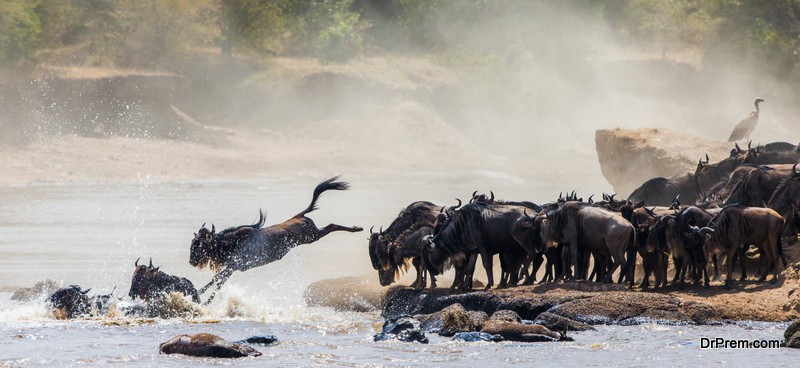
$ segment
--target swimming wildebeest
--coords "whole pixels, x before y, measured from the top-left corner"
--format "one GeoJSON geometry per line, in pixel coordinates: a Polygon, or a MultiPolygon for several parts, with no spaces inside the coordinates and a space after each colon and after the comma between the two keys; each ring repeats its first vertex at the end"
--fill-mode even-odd
{"type": "Polygon", "coordinates": [[[192,298],[193,302],[198,303],[200,302],[198,293],[190,280],[181,277],[169,275],[160,270],[158,267],[154,267],[151,260],[149,266],[139,265],[137,259],[131,283],[131,287],[128,294],[130,298],[137,298],[148,301],[158,298],[166,294],[174,292],[181,293],[192,298]]]}
{"type": "MultiPolygon", "coordinates": [[[[244,271],[271,263],[282,258],[293,248],[299,245],[312,243],[334,231],[358,232],[364,230],[359,226],[347,227],[335,224],[330,224],[320,229],[305,215],[317,209],[316,203],[320,195],[327,190],[345,190],[349,188],[349,183],[336,181],[338,176],[321,182],[314,190],[311,202],[306,209],[284,222],[267,227],[262,227],[265,222],[265,214],[260,211],[259,220],[253,224],[228,228],[217,233],[213,225],[211,231],[202,226],[192,239],[189,263],[193,266],[203,268],[207,266],[217,272],[210,283],[199,290],[199,294],[202,294],[215,283],[217,291],[235,271],[244,271]]],[[[205,304],[214,298],[213,292],[205,304]]]]}
{"type": "Polygon", "coordinates": [[[68,319],[85,316],[96,315],[105,315],[111,306],[114,289],[108,294],[90,297],[86,294],[92,289],[83,290],[77,285],[73,285],[59,289],[49,296],[47,300],[48,305],[53,308],[53,313],[56,318],[61,319],[68,319]]]}
{"type": "Polygon", "coordinates": [[[92,289],[83,290],[77,285],[71,285],[71,286],[59,289],[48,298],[48,303],[54,310],[54,315],[60,319],[69,319],[91,314],[92,306],[91,300],[86,294],[92,289]]]}

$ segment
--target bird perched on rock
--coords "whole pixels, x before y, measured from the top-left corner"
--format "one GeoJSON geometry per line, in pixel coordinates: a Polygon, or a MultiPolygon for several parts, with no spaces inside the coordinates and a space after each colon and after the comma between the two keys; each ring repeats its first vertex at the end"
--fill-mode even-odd
{"type": "Polygon", "coordinates": [[[739,122],[734,129],[728,139],[729,143],[743,139],[747,139],[755,128],[758,122],[759,114],[760,110],[759,107],[759,103],[764,102],[764,100],[760,98],[756,98],[754,102],[755,111],[751,111],[749,116],[739,122]]]}

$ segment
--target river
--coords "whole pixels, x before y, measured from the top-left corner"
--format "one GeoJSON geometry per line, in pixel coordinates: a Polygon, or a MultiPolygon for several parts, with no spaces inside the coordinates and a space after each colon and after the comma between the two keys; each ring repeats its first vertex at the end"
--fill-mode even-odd
{"type": "MultiPolygon", "coordinates": [[[[254,222],[260,207],[267,212],[267,224],[278,223],[307,207],[314,186],[325,176],[299,175],[266,180],[217,180],[159,183],[144,179],[130,183],[48,183],[0,186],[0,366],[21,367],[62,366],[218,366],[222,365],[261,366],[265,364],[280,366],[529,366],[533,364],[563,366],[692,366],[703,365],[726,366],[794,366],[800,354],[786,349],[702,349],[702,337],[753,340],[780,339],[786,324],[759,323],[713,326],[599,326],[597,331],[572,333],[575,342],[527,344],[513,343],[460,343],[433,334],[429,345],[371,341],[382,322],[379,313],[338,312],[325,308],[307,307],[302,294],[311,282],[344,276],[374,275],[366,250],[366,233],[332,233],[318,242],[296,248],[279,262],[233,275],[216,300],[195,319],[148,320],[119,317],[101,317],[67,321],[53,319],[42,301],[22,303],[9,300],[13,290],[50,278],[61,285],[77,284],[103,295],[116,287],[115,295],[126,296],[135,261],[152,262],[168,273],[188,278],[198,287],[211,280],[212,271],[193,269],[188,263],[189,242],[202,223],[214,223],[217,229],[254,222]],[[233,341],[260,334],[276,334],[279,344],[258,348],[264,356],[239,360],[207,359],[158,355],[158,345],[176,334],[210,332],[233,341]]],[[[386,226],[406,204],[419,200],[454,205],[456,195],[466,199],[473,190],[493,191],[505,199],[534,199],[563,190],[547,182],[535,182],[497,172],[469,172],[452,174],[420,173],[389,180],[377,175],[345,175],[353,188],[344,192],[329,191],[322,195],[318,210],[309,215],[320,227],[332,222],[347,226],[386,226]]]]}

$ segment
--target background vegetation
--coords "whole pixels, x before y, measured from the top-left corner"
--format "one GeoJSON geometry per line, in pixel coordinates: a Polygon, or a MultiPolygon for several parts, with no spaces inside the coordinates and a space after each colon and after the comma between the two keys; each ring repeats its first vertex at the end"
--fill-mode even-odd
{"type": "MultiPolygon", "coordinates": [[[[7,65],[24,67],[44,62],[57,62],[81,65],[178,70],[190,50],[216,48],[225,53],[264,55],[311,56],[333,63],[376,52],[421,53],[448,55],[508,53],[512,49],[539,47],[544,40],[508,27],[505,42],[484,43],[468,36],[470,28],[512,15],[518,19],[551,11],[554,6],[562,8],[556,15],[573,14],[596,19],[600,27],[644,51],[668,56],[689,50],[701,54],[703,64],[710,67],[727,67],[733,57],[739,63],[772,75],[795,80],[800,79],[800,0],[611,0],[589,1],[486,0],[4,0],[0,5],[0,60],[7,65]]],[[[592,47],[578,48],[574,52],[589,53],[592,47]]],[[[561,23],[565,19],[549,19],[561,23]]]]}

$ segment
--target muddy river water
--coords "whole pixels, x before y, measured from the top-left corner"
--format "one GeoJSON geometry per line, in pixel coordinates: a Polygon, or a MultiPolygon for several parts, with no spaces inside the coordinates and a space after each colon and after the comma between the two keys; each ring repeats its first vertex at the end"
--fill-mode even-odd
{"type": "MultiPolygon", "coordinates": [[[[0,366],[23,367],[58,366],[258,366],[536,366],[796,366],[800,352],[787,349],[703,349],[703,338],[758,340],[781,339],[786,324],[746,323],[711,326],[669,326],[650,324],[635,326],[599,326],[597,331],[572,333],[575,342],[526,344],[514,343],[463,343],[432,335],[430,345],[372,341],[372,336],[383,322],[378,313],[337,312],[326,308],[307,307],[302,293],[310,283],[321,279],[372,274],[366,248],[367,233],[334,233],[316,243],[296,248],[280,262],[233,275],[215,301],[196,319],[149,320],[108,317],[63,321],[53,319],[41,301],[21,303],[10,300],[12,291],[49,278],[62,285],[77,284],[103,294],[116,287],[118,297],[127,294],[135,259],[151,260],[165,272],[189,278],[197,287],[207,283],[213,274],[208,270],[197,270],[188,265],[189,241],[202,223],[215,224],[217,229],[254,222],[261,207],[267,212],[267,225],[279,222],[307,207],[314,185],[326,177],[300,175],[266,180],[169,182],[95,183],[0,185],[0,366]],[[272,333],[281,340],[277,345],[257,348],[265,355],[241,360],[206,359],[158,355],[158,344],[177,334],[210,332],[231,340],[272,333]]],[[[465,198],[474,190],[493,191],[505,199],[539,199],[563,189],[547,183],[533,183],[507,174],[488,172],[469,172],[449,175],[415,174],[392,179],[367,175],[350,175],[343,178],[353,185],[349,191],[323,193],[318,210],[309,215],[320,227],[332,222],[347,226],[386,226],[404,205],[420,199],[443,204],[455,203],[454,196],[465,198]]]]}

